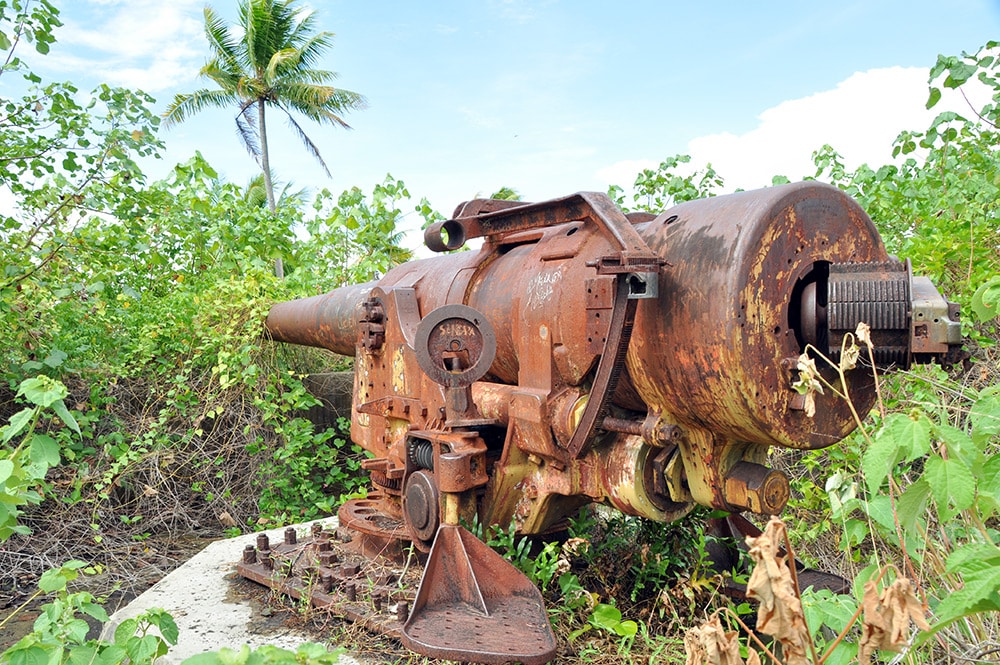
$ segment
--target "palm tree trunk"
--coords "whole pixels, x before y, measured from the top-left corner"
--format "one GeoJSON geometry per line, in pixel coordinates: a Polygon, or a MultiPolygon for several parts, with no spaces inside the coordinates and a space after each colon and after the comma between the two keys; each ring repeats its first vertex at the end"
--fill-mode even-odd
{"type": "MultiPolygon", "coordinates": [[[[265,119],[265,104],[263,100],[258,100],[258,124],[260,137],[261,151],[261,163],[263,172],[265,189],[267,200],[269,210],[272,216],[276,216],[276,203],[274,195],[269,162],[269,155],[265,119]]],[[[280,279],[284,278],[283,262],[280,256],[275,259],[274,271],[276,276],[280,279]]]]}

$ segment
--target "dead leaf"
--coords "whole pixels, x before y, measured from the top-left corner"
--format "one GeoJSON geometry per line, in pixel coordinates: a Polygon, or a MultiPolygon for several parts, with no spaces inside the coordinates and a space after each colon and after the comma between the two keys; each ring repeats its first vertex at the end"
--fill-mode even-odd
{"type": "Polygon", "coordinates": [[[150,497],[158,495],[158,492],[159,491],[147,484],[143,485],[143,496],[150,497]]]}
{"type": "Polygon", "coordinates": [[[870,349],[873,349],[873,343],[870,332],[870,326],[864,322],[859,322],[856,328],[855,334],[856,338],[870,349]]]}
{"type": "Polygon", "coordinates": [[[237,526],[236,520],[227,512],[223,512],[217,516],[218,519],[223,526],[228,528],[237,526]]]}
{"type": "Polygon", "coordinates": [[[871,656],[876,650],[901,651],[908,641],[911,620],[921,629],[928,630],[929,626],[925,618],[925,608],[916,597],[909,579],[901,577],[877,595],[877,586],[873,580],[866,583],[862,602],[863,608],[862,636],[859,645],[859,662],[869,662],[871,656]]]}
{"type": "Polygon", "coordinates": [[[756,538],[747,537],[749,554],[756,564],[747,584],[747,597],[760,601],[756,629],[772,637],[782,644],[785,665],[807,665],[809,661],[806,656],[810,639],[800,600],[796,593],[787,558],[778,554],[784,544],[784,524],[777,518],[772,517],[762,535],[756,538]]]}
{"type": "MultiPolygon", "coordinates": [[[[686,655],[685,665],[746,665],[740,655],[740,647],[737,631],[726,631],[722,625],[718,614],[713,614],[711,618],[701,626],[689,629],[686,633],[684,640],[686,655]]],[[[757,654],[751,650],[751,658],[757,654]]]]}

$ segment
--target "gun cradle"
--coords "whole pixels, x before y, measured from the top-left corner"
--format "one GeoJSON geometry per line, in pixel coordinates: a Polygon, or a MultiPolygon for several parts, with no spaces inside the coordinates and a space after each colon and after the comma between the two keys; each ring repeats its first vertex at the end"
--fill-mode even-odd
{"type": "MultiPolygon", "coordinates": [[[[603,194],[581,193],[541,203],[477,200],[460,205],[452,219],[427,228],[427,245],[436,251],[458,250],[469,238],[484,238],[480,250],[447,254],[398,266],[378,281],[274,306],[265,324],[273,340],[323,347],[356,358],[351,438],[373,456],[365,464],[374,489],[367,499],[347,503],[340,511],[341,524],[378,541],[407,539],[425,553],[458,523],[514,524],[520,533],[535,534],[557,529],[584,504],[599,501],[631,515],[667,522],[683,517],[696,503],[722,510],[778,514],[789,497],[789,479],[766,465],[770,446],[810,449],[832,445],[855,429],[851,406],[828,391],[816,395],[815,415],[806,414],[803,396],[793,389],[798,357],[805,352],[838,358],[843,340],[862,322],[871,326],[878,365],[906,368],[912,362],[955,362],[962,346],[957,306],[946,301],[926,278],[913,277],[908,265],[888,255],[871,220],[852,199],[831,186],[807,182],[682,203],[658,215],[623,213],[603,194]]],[[[871,369],[860,365],[847,373],[847,390],[858,413],[867,413],[876,398],[871,369]]],[[[503,663],[503,658],[426,645],[411,638],[409,645],[427,654],[503,663]]],[[[436,582],[425,577],[411,615],[428,616],[419,594],[436,582]]],[[[821,360],[820,371],[829,382],[839,379],[821,360]]],[[[448,535],[449,552],[465,545],[448,535]]]]}

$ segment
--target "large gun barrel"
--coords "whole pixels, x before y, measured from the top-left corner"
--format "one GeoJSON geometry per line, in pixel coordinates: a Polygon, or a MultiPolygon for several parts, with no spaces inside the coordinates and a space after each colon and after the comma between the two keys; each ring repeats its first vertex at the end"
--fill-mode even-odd
{"type": "Polygon", "coordinates": [[[274,304],[269,312],[264,325],[270,337],[276,341],[327,349],[340,355],[354,356],[358,333],[358,323],[362,315],[360,311],[375,283],[345,286],[328,293],[299,300],[274,304]]]}

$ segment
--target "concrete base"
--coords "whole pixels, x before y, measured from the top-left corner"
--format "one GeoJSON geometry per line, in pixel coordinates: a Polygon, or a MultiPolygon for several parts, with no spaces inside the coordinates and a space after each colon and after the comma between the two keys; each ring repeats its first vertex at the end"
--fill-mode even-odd
{"type": "MultiPolygon", "coordinates": [[[[267,633],[254,632],[251,626],[252,609],[249,604],[234,599],[232,594],[233,576],[245,546],[256,542],[257,533],[214,542],[132,601],[129,605],[113,614],[102,635],[103,639],[111,640],[117,625],[125,619],[132,618],[153,607],[162,608],[172,615],[179,628],[179,643],[157,662],[161,664],[179,663],[190,656],[227,647],[237,650],[245,644],[253,648],[268,644],[293,650],[303,643],[319,641],[303,631],[286,628],[267,633]]],[[[265,532],[273,539],[281,540],[285,527],[265,532]]],[[[312,522],[295,526],[302,535],[309,533],[312,522]]],[[[335,530],[336,518],[327,518],[318,522],[335,530]]],[[[343,655],[340,662],[352,664],[360,661],[343,655]]]]}

